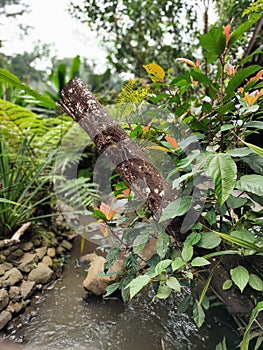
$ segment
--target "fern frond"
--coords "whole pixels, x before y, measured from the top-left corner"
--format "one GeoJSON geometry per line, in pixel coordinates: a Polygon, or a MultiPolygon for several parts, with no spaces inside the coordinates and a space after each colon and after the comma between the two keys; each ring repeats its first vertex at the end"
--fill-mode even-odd
{"type": "Polygon", "coordinates": [[[76,179],[67,179],[58,184],[55,185],[55,189],[57,197],[61,201],[65,204],[69,205],[75,209],[75,210],[82,206],[86,208],[93,207],[97,206],[100,198],[97,184],[91,183],[89,178],[80,177],[76,179]]]}
{"type": "Polygon", "coordinates": [[[129,80],[123,87],[121,91],[118,95],[117,98],[117,103],[134,103],[139,104],[144,100],[145,100],[148,94],[149,89],[141,86],[140,85],[137,89],[136,86],[138,83],[138,79],[132,79],[134,80],[129,80]]]}

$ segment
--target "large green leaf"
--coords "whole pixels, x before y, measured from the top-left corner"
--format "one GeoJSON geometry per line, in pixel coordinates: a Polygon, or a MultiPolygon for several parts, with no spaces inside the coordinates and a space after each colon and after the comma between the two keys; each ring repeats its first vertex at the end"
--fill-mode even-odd
{"type": "Polygon", "coordinates": [[[228,98],[234,94],[236,90],[248,77],[261,69],[262,69],[262,67],[258,65],[251,65],[251,66],[241,69],[232,77],[227,86],[226,91],[227,95],[226,97],[228,98]]]}
{"type": "Polygon", "coordinates": [[[260,196],[263,196],[263,176],[254,174],[250,175],[245,175],[240,178],[237,182],[236,184],[236,188],[242,191],[249,192],[253,193],[260,196]]]}
{"type": "Polygon", "coordinates": [[[242,157],[241,160],[247,164],[256,174],[263,175],[263,157],[257,153],[253,151],[252,152],[250,155],[242,157]]]}
{"type": "Polygon", "coordinates": [[[229,47],[233,45],[246,31],[258,21],[259,21],[262,15],[261,13],[255,13],[251,14],[248,20],[244,23],[239,26],[231,35],[228,45],[229,47]]]}
{"type": "Polygon", "coordinates": [[[221,239],[220,236],[219,236],[213,232],[202,232],[200,241],[197,244],[197,246],[203,248],[208,249],[212,249],[216,247],[221,243],[221,239]]]}
{"type": "Polygon", "coordinates": [[[181,292],[181,287],[180,283],[176,277],[172,276],[170,277],[166,280],[166,282],[167,286],[174,290],[178,292],[181,292]]]}
{"type": "Polygon", "coordinates": [[[160,220],[160,222],[162,222],[168,219],[174,218],[174,217],[183,215],[188,212],[191,207],[193,200],[193,198],[189,196],[187,196],[178,199],[168,204],[168,205],[163,211],[160,220]]]}
{"type": "Polygon", "coordinates": [[[137,277],[129,283],[129,284],[125,287],[130,289],[130,299],[131,299],[141,290],[150,282],[151,278],[150,276],[146,275],[140,275],[137,277]]]}
{"type": "Polygon", "coordinates": [[[205,168],[207,175],[211,177],[215,185],[215,192],[218,198],[221,207],[226,200],[227,200],[235,186],[237,174],[237,169],[236,164],[232,158],[228,154],[219,153],[217,154],[210,154],[207,158],[205,164],[205,168]]]}
{"type": "Polygon", "coordinates": [[[200,43],[203,48],[210,54],[211,60],[209,60],[209,63],[211,63],[213,58],[213,60],[221,55],[224,51],[226,42],[226,38],[224,34],[223,33],[223,29],[222,27],[218,28],[214,27],[211,29],[205,34],[200,36],[200,43]]]}
{"type": "Polygon", "coordinates": [[[249,274],[247,270],[247,269],[242,266],[238,266],[235,268],[230,270],[230,273],[232,280],[235,284],[240,289],[241,293],[242,293],[249,280],[249,274]]]}
{"type": "Polygon", "coordinates": [[[196,324],[199,329],[205,321],[205,315],[204,311],[202,307],[196,299],[193,306],[193,317],[196,324]]]}
{"type": "Polygon", "coordinates": [[[171,266],[172,260],[168,259],[166,259],[161,261],[156,265],[155,270],[156,274],[160,274],[167,269],[167,268],[170,264],[171,266]]]}
{"type": "Polygon", "coordinates": [[[20,80],[15,75],[4,69],[0,68],[0,81],[1,81],[20,90],[25,91],[25,93],[35,98],[38,103],[42,106],[53,109],[57,109],[57,107],[55,103],[52,99],[47,96],[39,94],[37,91],[31,89],[28,85],[22,84],[20,80]]]}

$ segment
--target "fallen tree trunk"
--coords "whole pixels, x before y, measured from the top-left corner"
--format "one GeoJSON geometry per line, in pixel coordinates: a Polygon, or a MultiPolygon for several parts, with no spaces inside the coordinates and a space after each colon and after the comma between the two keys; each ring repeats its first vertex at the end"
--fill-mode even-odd
{"type": "MultiPolygon", "coordinates": [[[[140,148],[115,121],[108,114],[99,103],[94,96],[79,78],[74,78],[61,90],[61,96],[58,106],[83,128],[94,142],[99,151],[103,153],[113,164],[116,170],[127,184],[146,204],[152,215],[157,219],[160,217],[161,211],[168,203],[175,199],[176,194],[174,194],[170,186],[156,168],[145,156],[140,148]]],[[[226,308],[235,319],[243,319],[248,320],[250,314],[253,307],[253,303],[249,298],[242,294],[234,287],[229,290],[223,291],[222,286],[226,279],[230,279],[229,270],[234,267],[239,263],[235,257],[230,256],[213,259],[214,273],[211,282],[211,286],[219,299],[225,304],[226,308]]],[[[180,219],[176,218],[166,228],[167,234],[174,236],[176,243],[187,235],[180,235],[180,219]]],[[[182,245],[180,241],[178,245],[182,245]]]]}

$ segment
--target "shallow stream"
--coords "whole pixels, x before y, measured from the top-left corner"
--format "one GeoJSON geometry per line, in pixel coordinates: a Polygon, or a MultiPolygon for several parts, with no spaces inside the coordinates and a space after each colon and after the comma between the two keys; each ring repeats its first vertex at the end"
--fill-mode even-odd
{"type": "Polygon", "coordinates": [[[79,244],[75,243],[71,256],[67,261],[63,274],[63,278],[56,282],[53,289],[46,291],[41,298],[42,302],[36,305],[37,311],[37,317],[33,318],[28,325],[24,326],[17,332],[16,337],[23,336],[27,349],[68,350],[160,350],[166,350],[215,350],[217,344],[226,336],[229,349],[234,349],[237,344],[237,334],[230,325],[231,321],[228,315],[218,308],[212,309],[209,315],[207,324],[198,331],[189,315],[185,314],[178,316],[176,311],[177,301],[172,298],[164,301],[160,300],[152,303],[149,295],[134,299],[131,303],[125,304],[119,299],[105,300],[93,297],[84,302],[85,292],[82,286],[82,282],[86,275],[84,269],[76,266],[75,262],[80,256],[79,244]],[[164,347],[162,347],[161,339],[163,339],[164,347]]]}

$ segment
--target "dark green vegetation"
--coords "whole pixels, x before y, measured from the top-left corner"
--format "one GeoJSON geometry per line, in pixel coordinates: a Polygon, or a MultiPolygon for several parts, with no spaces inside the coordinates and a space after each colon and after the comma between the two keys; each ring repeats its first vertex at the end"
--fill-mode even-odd
{"type": "MultiPolygon", "coordinates": [[[[263,118],[262,43],[254,31],[262,21],[262,1],[254,2],[246,12],[244,19],[234,20],[231,26],[225,18],[235,7],[220,17],[225,26],[216,25],[209,29],[205,25],[203,35],[194,26],[196,13],[192,5],[184,6],[184,2],[178,1],[177,8],[173,2],[123,1],[123,8],[118,8],[120,2],[113,1],[110,6],[95,6],[94,2],[84,1],[83,10],[76,6],[70,9],[75,14],[87,13],[91,25],[111,43],[115,43],[109,52],[110,63],[118,71],[131,71],[140,77],[125,84],[118,97],[117,111],[137,117],[140,104],[148,104],[169,113],[171,117],[160,121],[154,119],[145,124],[142,118],[123,126],[131,137],[151,146],[168,157],[173,166],[167,177],[173,188],[179,190],[181,198],[171,203],[163,210],[160,220],[152,225],[147,208],[138,208],[132,214],[118,215],[113,208],[102,203],[99,210],[94,203],[97,199],[89,183],[80,178],[74,185],[76,189],[85,186],[91,199],[85,202],[87,209],[93,212],[102,230],[102,239],[122,227],[123,235],[108,245],[106,273],[111,265],[118,259],[121,249],[127,249],[126,273],[121,280],[108,287],[107,296],[119,289],[125,301],[130,299],[151,283],[156,293],[154,298],[164,299],[187,288],[193,292],[180,304],[179,311],[184,312],[188,307],[192,307],[194,320],[199,328],[205,321],[205,311],[215,304],[213,292],[209,288],[218,264],[227,256],[236,256],[236,265],[229,269],[229,275],[221,285],[222,291],[236,290],[247,297],[253,304],[251,314],[242,325],[237,318],[242,336],[241,350],[261,348],[263,340],[260,313],[263,308],[262,256],[263,252],[262,208],[263,204],[263,156],[262,143],[254,144],[254,135],[258,135],[263,129],[263,118]],[[195,188],[208,177],[212,180],[208,183],[198,219],[189,227],[183,239],[171,238],[161,227],[161,222],[178,217],[184,218],[195,203],[195,188]],[[140,252],[151,239],[157,239],[155,255],[141,268],[140,252]],[[186,14],[187,25],[179,21],[182,12],[186,14]],[[164,37],[170,33],[172,45],[165,43],[164,37]],[[186,138],[179,134],[178,129],[189,132],[186,138]],[[134,105],[122,106],[126,102],[137,103],[137,108],[133,109],[134,105]],[[127,27],[124,31],[120,21],[127,21],[127,27]],[[185,31],[189,33],[189,41],[184,42],[185,31]],[[247,47],[246,51],[238,52],[240,45],[247,47]],[[200,275],[202,279],[201,287],[196,285],[200,275]],[[200,148],[191,147],[193,143],[198,143],[200,148]]],[[[0,160],[0,222],[1,238],[10,237],[21,224],[30,220],[40,221],[42,214],[40,209],[42,204],[52,207],[54,200],[51,177],[54,166],[53,156],[65,133],[72,124],[67,117],[58,115],[55,103],[58,99],[59,91],[71,77],[81,75],[79,56],[69,64],[60,63],[50,77],[52,88],[44,95],[32,90],[7,70],[0,70],[2,100],[0,106],[1,129],[0,160]]],[[[112,87],[109,70],[102,76],[90,75],[93,82],[93,92],[106,95],[112,87]]],[[[120,199],[132,202],[135,198],[124,183],[114,177],[113,185],[116,202],[120,199]]],[[[227,350],[227,340],[223,340],[216,350],[227,350]]],[[[66,181],[61,191],[73,191],[66,181]]],[[[68,159],[68,166],[80,159],[68,159]]],[[[85,190],[82,196],[85,201],[85,190]]]]}

